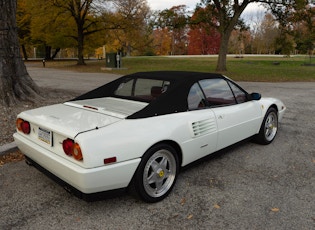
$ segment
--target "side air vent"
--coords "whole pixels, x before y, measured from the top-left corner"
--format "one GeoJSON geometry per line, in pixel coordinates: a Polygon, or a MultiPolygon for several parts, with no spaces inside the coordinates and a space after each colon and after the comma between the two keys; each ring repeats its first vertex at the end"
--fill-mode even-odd
{"type": "Polygon", "coordinates": [[[216,130],[216,125],[214,120],[212,119],[208,119],[204,120],[198,121],[192,123],[192,127],[193,137],[197,137],[211,133],[215,132],[216,130]]]}

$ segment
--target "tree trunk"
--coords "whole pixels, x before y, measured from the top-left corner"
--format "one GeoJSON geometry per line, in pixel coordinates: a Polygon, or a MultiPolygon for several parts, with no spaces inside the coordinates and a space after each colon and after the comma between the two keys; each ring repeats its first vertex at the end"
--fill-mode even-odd
{"type": "Polygon", "coordinates": [[[33,81],[28,74],[20,53],[20,50],[17,32],[16,15],[16,0],[0,0],[0,7],[1,11],[0,18],[0,102],[4,105],[8,106],[16,104],[19,100],[34,100],[38,96],[39,92],[39,88],[33,81]]]}
{"type": "Polygon", "coordinates": [[[247,5],[252,1],[248,0],[244,0],[240,2],[242,2],[239,6],[239,1],[227,1],[213,0],[215,6],[218,13],[219,28],[219,32],[221,36],[220,43],[220,47],[218,60],[217,64],[216,71],[220,72],[225,71],[227,70],[226,65],[226,61],[228,50],[228,44],[230,36],[235,26],[238,22],[240,16],[245,9],[247,5]],[[234,13],[231,17],[230,13],[232,12],[234,13]]]}
{"type": "Polygon", "coordinates": [[[81,26],[80,24],[82,23],[78,23],[77,27],[78,29],[77,34],[78,32],[78,41],[77,39],[78,45],[78,60],[77,65],[85,65],[84,58],[83,49],[84,51],[84,39],[83,22],[81,26]]]}
{"type": "Polygon", "coordinates": [[[25,46],[26,45],[22,45],[22,49],[24,60],[28,60],[28,58],[25,46]]]}
{"type": "Polygon", "coordinates": [[[45,58],[43,59],[47,60],[51,60],[51,48],[53,47],[45,45],[45,58]]]}
{"type": "Polygon", "coordinates": [[[220,72],[227,71],[226,62],[228,50],[228,45],[230,34],[228,33],[222,33],[221,36],[219,52],[218,60],[216,68],[216,71],[220,72]]]}
{"type": "Polygon", "coordinates": [[[54,53],[51,58],[53,60],[54,60],[58,53],[61,49],[62,48],[56,48],[54,53]]]}

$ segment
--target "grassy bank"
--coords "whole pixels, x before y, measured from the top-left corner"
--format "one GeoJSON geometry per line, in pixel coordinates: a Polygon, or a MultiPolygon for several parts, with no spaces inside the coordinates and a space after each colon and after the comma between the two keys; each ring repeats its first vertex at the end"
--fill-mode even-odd
{"type": "MultiPolygon", "coordinates": [[[[228,57],[227,62],[228,71],[223,73],[235,80],[242,81],[263,81],[268,82],[291,81],[315,81],[315,66],[307,66],[303,64],[310,62],[308,58],[304,56],[297,56],[288,58],[276,56],[271,56],[265,57],[263,56],[251,57],[246,56],[242,58],[228,57]]],[[[101,67],[105,67],[105,60],[86,60],[87,66],[77,66],[75,61],[52,61],[46,62],[46,67],[59,68],[82,72],[103,72],[116,73],[121,75],[143,71],[168,70],[198,71],[203,72],[215,72],[215,68],[217,60],[216,57],[184,57],[125,57],[122,61],[123,69],[115,70],[101,70],[101,67]]]]}

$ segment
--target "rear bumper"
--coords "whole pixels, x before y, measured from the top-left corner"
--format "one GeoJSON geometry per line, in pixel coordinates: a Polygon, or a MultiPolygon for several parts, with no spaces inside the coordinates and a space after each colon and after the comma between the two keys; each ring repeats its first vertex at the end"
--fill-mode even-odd
{"type": "Polygon", "coordinates": [[[47,171],[46,174],[51,174],[50,177],[56,177],[53,179],[63,181],[63,185],[68,185],[72,190],[76,190],[84,194],[90,194],[124,188],[128,186],[141,160],[140,158],[118,163],[90,169],[83,168],[53,153],[23,137],[23,136],[16,132],[13,136],[18,147],[25,155],[30,162],[42,171],[47,171]]]}
{"type": "Polygon", "coordinates": [[[114,198],[124,193],[126,189],[124,188],[120,189],[116,189],[107,191],[92,193],[87,194],[80,191],[64,181],[47,170],[40,165],[38,164],[30,158],[26,156],[25,155],[26,160],[25,160],[27,164],[34,167],[64,188],[66,191],[75,196],[86,201],[94,201],[103,200],[109,198],[114,198]]]}

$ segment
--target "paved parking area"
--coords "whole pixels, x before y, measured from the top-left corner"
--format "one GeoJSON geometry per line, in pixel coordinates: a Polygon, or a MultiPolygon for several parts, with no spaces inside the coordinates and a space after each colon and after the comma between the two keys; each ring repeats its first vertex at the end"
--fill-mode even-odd
{"type": "MultiPolygon", "coordinates": [[[[287,112],[280,127],[278,135],[272,145],[262,146],[248,142],[224,151],[186,169],[180,174],[174,189],[168,198],[161,202],[153,204],[146,204],[127,194],[100,201],[88,203],[69,194],[61,187],[34,168],[28,166],[23,162],[7,164],[0,168],[0,229],[157,229],[306,229],[315,229],[315,152],[314,148],[315,132],[315,104],[314,100],[315,90],[315,83],[250,83],[244,82],[240,84],[250,92],[254,91],[262,92],[263,96],[271,96],[280,98],[287,105],[287,112]]],[[[80,82],[74,75],[72,81],[80,82]]],[[[86,81],[86,73],[82,81],[86,81]]],[[[61,84],[55,82],[56,86],[61,84]]]]}
{"type": "Polygon", "coordinates": [[[78,91],[79,92],[86,92],[95,88],[111,81],[118,78],[120,75],[105,73],[86,73],[76,72],[64,70],[49,68],[44,68],[29,66],[27,66],[28,72],[32,78],[40,87],[57,89],[78,91]]]}

